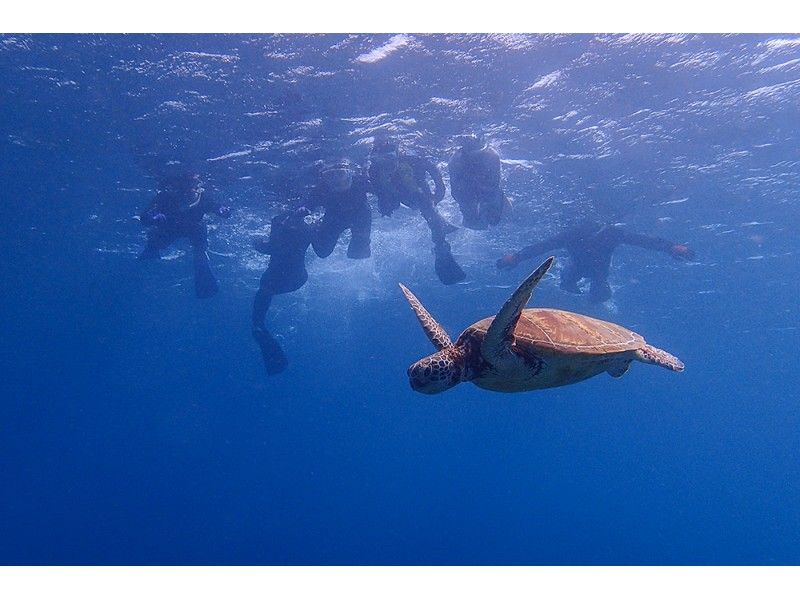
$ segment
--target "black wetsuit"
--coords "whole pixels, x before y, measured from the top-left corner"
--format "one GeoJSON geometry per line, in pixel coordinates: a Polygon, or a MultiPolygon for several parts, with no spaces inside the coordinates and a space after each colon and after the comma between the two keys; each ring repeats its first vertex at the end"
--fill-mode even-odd
{"type": "Polygon", "coordinates": [[[423,157],[401,153],[397,161],[397,168],[386,168],[379,162],[373,162],[368,170],[372,192],[378,197],[378,207],[381,214],[385,216],[391,215],[401,204],[411,208],[418,209],[430,228],[434,247],[436,272],[443,284],[451,284],[462,281],[466,276],[453,258],[445,236],[456,228],[448,224],[436,209],[436,204],[444,197],[445,188],[441,173],[433,162],[423,157]],[[433,181],[435,188],[431,191],[428,181],[428,174],[433,181]]]}
{"type": "Polygon", "coordinates": [[[392,171],[388,171],[376,163],[370,164],[369,175],[372,189],[378,200],[378,209],[382,215],[389,216],[402,204],[411,208],[418,209],[429,225],[434,243],[438,245],[445,241],[445,235],[450,229],[434,206],[444,197],[445,189],[443,178],[437,166],[431,161],[420,156],[401,154],[398,160],[398,167],[392,171]],[[431,191],[427,178],[429,174],[433,182],[435,188],[431,191]]]}
{"type": "Polygon", "coordinates": [[[207,227],[204,221],[204,214],[216,214],[223,217],[230,216],[230,210],[213,201],[201,187],[180,192],[169,190],[160,190],[149,206],[140,216],[142,225],[149,228],[145,247],[138,259],[159,259],[161,251],[165,249],[177,239],[186,238],[190,241],[193,250],[194,274],[196,295],[201,298],[207,298],[217,293],[218,285],[210,267],[208,255],[207,227]]]}
{"type": "Polygon", "coordinates": [[[255,247],[257,251],[271,256],[268,268],[261,277],[260,286],[254,301],[252,315],[253,334],[260,346],[265,366],[269,374],[275,374],[284,370],[288,362],[280,346],[264,327],[265,317],[274,295],[288,293],[299,289],[307,282],[308,275],[305,265],[305,254],[312,241],[312,227],[304,221],[304,217],[308,212],[303,209],[284,212],[272,218],[269,240],[256,242],[255,247]]]}
{"type": "Polygon", "coordinates": [[[469,152],[462,149],[457,150],[450,159],[448,166],[452,196],[459,205],[463,218],[463,225],[471,229],[481,230],[498,224],[507,201],[501,187],[501,164],[499,154],[487,145],[480,150],[469,152]]]}
{"type": "Polygon", "coordinates": [[[621,225],[604,225],[592,222],[579,225],[549,239],[527,246],[515,254],[516,262],[558,249],[566,249],[569,259],[561,274],[560,286],[563,290],[574,293],[581,293],[577,285],[582,278],[590,279],[589,299],[593,303],[599,303],[611,298],[611,289],[607,280],[613,253],[618,246],[623,244],[636,246],[673,255],[674,244],[666,239],[631,232],[621,225]]]}
{"type": "Polygon", "coordinates": [[[349,190],[339,192],[330,190],[322,181],[314,186],[304,202],[306,208],[313,210],[321,206],[326,211],[313,236],[312,243],[315,253],[322,258],[328,257],[333,251],[340,236],[345,230],[350,229],[352,234],[346,255],[354,260],[370,257],[371,212],[367,197],[369,186],[368,179],[362,175],[355,175],[349,190]]]}

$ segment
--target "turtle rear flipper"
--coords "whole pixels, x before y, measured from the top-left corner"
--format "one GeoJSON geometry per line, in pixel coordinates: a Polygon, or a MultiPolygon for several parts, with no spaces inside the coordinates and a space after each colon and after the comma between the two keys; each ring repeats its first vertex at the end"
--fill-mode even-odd
{"type": "Polygon", "coordinates": [[[682,372],[686,368],[681,360],[667,352],[651,345],[647,345],[635,351],[636,358],[641,362],[657,365],[676,372],[682,372]]]}
{"type": "Polygon", "coordinates": [[[495,317],[488,329],[481,345],[481,355],[489,362],[495,365],[513,355],[510,350],[514,335],[514,330],[523,310],[530,299],[534,288],[544,276],[553,263],[555,258],[551,256],[544,261],[518,288],[506,302],[495,317]]]}

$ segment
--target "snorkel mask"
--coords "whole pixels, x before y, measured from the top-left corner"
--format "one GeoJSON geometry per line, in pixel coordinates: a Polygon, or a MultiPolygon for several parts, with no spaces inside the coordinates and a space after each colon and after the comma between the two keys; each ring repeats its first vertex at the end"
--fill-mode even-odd
{"type": "Polygon", "coordinates": [[[486,145],[484,137],[478,134],[469,134],[460,138],[461,146],[462,150],[466,153],[474,153],[483,149],[486,145]]]}
{"type": "Polygon", "coordinates": [[[324,185],[333,192],[343,192],[347,191],[351,188],[354,174],[352,166],[347,162],[342,162],[323,168],[320,172],[320,177],[324,185]]]}
{"type": "Polygon", "coordinates": [[[159,195],[171,197],[170,203],[175,211],[183,211],[195,207],[199,202],[203,192],[203,189],[200,182],[200,176],[196,174],[188,174],[184,173],[163,178],[159,183],[158,188],[159,195]]]}
{"type": "Polygon", "coordinates": [[[399,144],[394,138],[382,136],[375,138],[370,157],[370,162],[382,169],[393,171],[397,169],[399,165],[399,144]]]}

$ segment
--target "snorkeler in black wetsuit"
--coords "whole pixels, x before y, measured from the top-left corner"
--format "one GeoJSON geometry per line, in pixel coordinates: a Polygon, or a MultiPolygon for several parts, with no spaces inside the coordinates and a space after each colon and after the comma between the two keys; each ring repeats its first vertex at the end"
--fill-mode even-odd
{"type": "Polygon", "coordinates": [[[464,226],[476,230],[484,230],[499,223],[503,213],[510,205],[501,187],[501,161],[498,153],[486,143],[483,137],[475,134],[462,137],[462,146],[454,153],[449,162],[448,167],[450,178],[451,194],[460,207],[464,226]]]}
{"type": "Polygon", "coordinates": [[[139,217],[143,226],[149,227],[146,245],[138,259],[143,260],[160,258],[160,252],[176,240],[182,238],[188,238],[193,248],[194,274],[195,287],[197,298],[207,298],[218,293],[218,285],[210,267],[208,255],[207,227],[204,222],[204,214],[214,214],[227,219],[231,214],[231,209],[212,200],[202,187],[197,175],[183,174],[165,178],[160,182],[158,193],[149,206],[139,217]]]}
{"type": "Polygon", "coordinates": [[[605,224],[594,222],[586,222],[551,238],[528,246],[516,253],[507,255],[497,260],[496,264],[499,269],[513,268],[522,261],[556,249],[566,249],[569,259],[561,274],[560,288],[570,293],[580,293],[577,283],[583,278],[588,278],[590,282],[589,300],[593,303],[600,303],[609,299],[612,293],[607,279],[609,272],[612,254],[619,245],[626,244],[666,253],[679,260],[690,260],[694,258],[694,253],[687,245],[676,244],[664,239],[630,232],[623,225],[605,224]]]}
{"type": "Polygon", "coordinates": [[[268,268],[261,277],[260,286],[254,301],[252,315],[253,336],[259,345],[266,370],[270,375],[282,372],[289,363],[279,344],[265,328],[265,317],[274,295],[287,293],[300,289],[309,278],[305,265],[305,254],[312,241],[312,227],[304,220],[310,213],[307,208],[302,207],[281,213],[272,218],[270,235],[268,239],[258,239],[254,244],[255,250],[271,256],[268,268]]]}
{"type": "Polygon", "coordinates": [[[435,269],[440,280],[445,284],[453,284],[464,280],[466,275],[453,258],[449,243],[445,240],[446,235],[457,228],[446,222],[436,209],[436,204],[444,197],[445,191],[444,183],[438,167],[428,159],[400,150],[398,142],[389,137],[377,137],[374,142],[370,159],[369,176],[372,192],[378,197],[378,208],[382,215],[388,216],[402,204],[408,207],[418,209],[430,228],[434,245],[435,269]],[[427,179],[429,175],[433,181],[435,190],[431,191],[427,179]]]}
{"type": "Polygon", "coordinates": [[[352,235],[347,252],[348,257],[354,259],[362,259],[370,257],[371,212],[367,197],[369,183],[358,167],[348,160],[342,160],[331,164],[323,165],[319,172],[318,181],[304,201],[304,206],[312,210],[322,206],[325,212],[314,233],[312,243],[315,253],[322,258],[328,257],[333,251],[340,236],[345,230],[350,229],[352,235]]]}

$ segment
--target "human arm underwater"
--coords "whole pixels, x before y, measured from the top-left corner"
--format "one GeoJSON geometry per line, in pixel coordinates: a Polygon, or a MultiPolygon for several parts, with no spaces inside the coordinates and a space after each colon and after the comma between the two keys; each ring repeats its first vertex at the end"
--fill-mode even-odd
{"type": "Polygon", "coordinates": [[[231,216],[232,210],[229,206],[220,203],[214,200],[211,194],[210,194],[201,188],[196,191],[199,195],[198,202],[203,214],[212,214],[226,219],[231,216]]]}
{"type": "Polygon", "coordinates": [[[430,160],[425,160],[425,169],[431,177],[434,183],[434,189],[432,194],[434,203],[439,203],[444,198],[445,192],[445,186],[441,172],[437,165],[430,160]]]}
{"type": "Polygon", "coordinates": [[[416,185],[422,193],[426,193],[431,196],[434,204],[438,203],[444,198],[445,192],[445,186],[441,172],[436,164],[431,160],[422,156],[412,155],[407,155],[403,158],[408,161],[413,171],[416,185]],[[429,175],[433,181],[434,187],[433,191],[430,190],[426,175],[429,175]]]}
{"type": "Polygon", "coordinates": [[[505,255],[496,261],[496,267],[499,269],[510,269],[515,267],[524,260],[530,259],[540,254],[562,248],[566,245],[567,233],[562,233],[553,237],[527,246],[517,252],[505,255]]]}
{"type": "Polygon", "coordinates": [[[279,253],[282,248],[295,244],[303,244],[307,246],[310,242],[310,236],[311,226],[305,222],[305,218],[311,214],[310,210],[302,205],[298,205],[274,216],[271,220],[270,232],[269,237],[257,237],[253,243],[254,249],[260,253],[271,256],[276,249],[279,253]]]}
{"type": "Polygon", "coordinates": [[[160,208],[158,200],[158,196],[156,196],[144,210],[137,216],[135,218],[139,220],[142,226],[149,227],[158,225],[166,222],[167,218],[166,214],[160,208]]]}
{"type": "Polygon", "coordinates": [[[665,253],[677,260],[681,260],[688,261],[694,259],[695,255],[694,251],[686,245],[682,244],[677,244],[663,238],[650,236],[631,232],[624,229],[620,231],[620,243],[640,247],[651,250],[665,253]]]}

